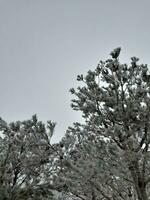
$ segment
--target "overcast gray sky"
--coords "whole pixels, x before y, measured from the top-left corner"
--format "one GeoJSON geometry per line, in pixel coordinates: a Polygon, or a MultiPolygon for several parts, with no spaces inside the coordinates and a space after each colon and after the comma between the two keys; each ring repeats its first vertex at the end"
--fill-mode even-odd
{"type": "Polygon", "coordinates": [[[33,114],[37,113],[40,119],[46,121],[50,119],[57,122],[57,126],[54,138],[55,142],[63,136],[67,126],[71,125],[73,121],[80,121],[79,114],[74,111],[70,108],[70,101],[71,97],[68,91],[72,86],[77,86],[76,77],[77,74],[84,73],[90,69],[94,69],[100,59],[106,59],[111,50],[119,46],[122,47],[121,57],[122,61],[129,62],[130,56],[136,56],[141,58],[141,62],[150,63],[150,0],[55,0],[0,0],[0,93],[0,116],[7,121],[20,120],[29,119],[33,114]]]}

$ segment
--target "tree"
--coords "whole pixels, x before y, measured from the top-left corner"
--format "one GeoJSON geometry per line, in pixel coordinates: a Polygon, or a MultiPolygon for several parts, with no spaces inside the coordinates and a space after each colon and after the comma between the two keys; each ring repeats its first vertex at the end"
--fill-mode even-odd
{"type": "Polygon", "coordinates": [[[116,158],[116,154],[117,148],[114,144],[110,145],[110,144],[107,140],[105,141],[103,137],[90,131],[88,126],[82,125],[75,123],[73,129],[71,126],[68,130],[66,135],[61,142],[64,144],[63,151],[64,151],[62,172],[59,175],[57,182],[57,184],[60,183],[64,186],[63,191],[73,199],[85,200],[116,199],[124,199],[128,200],[132,200],[130,191],[133,191],[132,181],[128,172],[126,164],[122,158],[123,157],[116,158]]]}
{"type": "Polygon", "coordinates": [[[57,149],[55,144],[52,145],[50,142],[54,129],[55,123],[48,121],[46,125],[37,119],[36,115],[34,115],[31,120],[27,120],[22,122],[18,121],[14,123],[7,124],[4,120],[0,119],[0,133],[1,131],[0,140],[0,199],[5,200],[31,200],[52,199],[54,186],[53,188],[52,182],[53,176],[57,170],[57,166],[53,163],[56,163],[57,157],[57,149]]]}
{"type": "Polygon", "coordinates": [[[76,98],[72,100],[71,106],[74,110],[81,111],[85,120],[85,124],[75,123],[74,128],[69,128],[66,135],[61,142],[64,143],[64,155],[63,159],[64,165],[62,169],[62,179],[66,183],[67,192],[73,194],[80,199],[90,199],[94,200],[103,199],[115,199],[119,200],[124,199],[129,199],[148,200],[150,196],[150,151],[150,76],[148,66],[144,64],[138,64],[139,59],[133,56],[129,65],[125,64],[121,64],[119,60],[120,47],[111,52],[111,58],[105,61],[100,61],[95,70],[89,70],[86,76],[78,75],[77,80],[83,84],[75,90],[73,87],[70,91],[76,98]]]}
{"type": "Polygon", "coordinates": [[[111,58],[105,61],[100,61],[95,70],[89,70],[86,75],[78,75],[76,79],[83,84],[76,89],[72,88],[70,91],[75,97],[72,101],[71,105],[74,110],[81,111],[84,119],[84,123],[74,123],[73,127],[69,127],[64,137],[60,143],[53,144],[50,141],[56,124],[50,121],[46,125],[37,119],[36,114],[29,120],[7,124],[4,120],[0,119],[0,196],[2,200],[42,200],[52,200],[55,193],[55,199],[76,200],[146,200],[150,199],[150,96],[150,73],[147,65],[142,64],[138,64],[139,59],[132,56],[130,64],[121,64],[119,58],[121,49],[120,47],[113,50],[110,54],[111,58]]]}

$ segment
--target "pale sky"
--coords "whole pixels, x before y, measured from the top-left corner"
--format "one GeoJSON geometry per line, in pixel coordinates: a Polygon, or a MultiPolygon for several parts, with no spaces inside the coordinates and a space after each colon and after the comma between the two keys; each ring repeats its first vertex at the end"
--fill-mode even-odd
{"type": "Polygon", "coordinates": [[[141,58],[141,62],[150,63],[150,0],[0,0],[0,90],[1,94],[0,99],[0,116],[7,121],[23,120],[31,118],[32,114],[37,114],[40,120],[46,121],[51,120],[57,122],[57,125],[54,137],[54,141],[59,140],[64,134],[66,129],[75,121],[81,121],[79,113],[71,110],[70,105],[71,96],[68,91],[71,87],[75,87],[79,84],[76,80],[77,74],[85,73],[90,69],[95,68],[100,59],[107,59],[111,50],[119,46],[122,46],[121,60],[128,63],[131,56],[136,56],[141,58]]]}

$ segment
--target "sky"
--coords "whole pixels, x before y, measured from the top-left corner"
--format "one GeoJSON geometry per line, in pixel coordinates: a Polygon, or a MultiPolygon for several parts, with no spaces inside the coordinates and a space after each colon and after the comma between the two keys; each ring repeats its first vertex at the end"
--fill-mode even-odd
{"type": "Polygon", "coordinates": [[[121,62],[130,63],[130,57],[134,56],[139,57],[141,62],[149,64],[150,62],[150,0],[51,0],[0,0],[0,116],[8,122],[12,121],[29,119],[33,114],[37,114],[40,120],[44,121],[51,120],[57,123],[53,141],[58,141],[63,137],[68,126],[71,126],[74,121],[82,121],[81,114],[71,109],[70,104],[73,97],[69,92],[70,88],[79,86],[79,82],[75,81],[78,74],[86,74],[87,71],[96,67],[99,60],[104,60],[108,58],[110,51],[119,46],[122,48],[121,55],[121,62]]]}

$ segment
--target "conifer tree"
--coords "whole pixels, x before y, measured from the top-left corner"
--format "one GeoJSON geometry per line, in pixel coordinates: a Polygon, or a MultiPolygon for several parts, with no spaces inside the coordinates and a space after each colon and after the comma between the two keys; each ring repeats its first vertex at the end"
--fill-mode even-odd
{"type": "Polygon", "coordinates": [[[8,124],[0,118],[0,182],[0,199],[3,200],[48,200],[46,199],[53,200],[53,187],[52,183],[53,175],[57,171],[55,163],[57,158],[57,149],[55,144],[52,145],[50,141],[56,124],[50,121],[46,125],[38,120],[36,114],[30,120],[13,122],[8,124]]]}
{"type": "Polygon", "coordinates": [[[96,200],[101,199],[114,200],[129,199],[148,200],[150,196],[150,148],[150,75],[148,66],[145,64],[139,64],[139,59],[132,56],[130,64],[121,64],[119,57],[121,48],[120,47],[111,52],[111,57],[105,61],[100,61],[95,70],[89,70],[86,75],[78,75],[77,80],[83,83],[76,89],[72,88],[70,91],[75,97],[72,101],[71,105],[74,110],[81,111],[82,115],[85,120],[85,124],[76,123],[68,129],[67,133],[63,140],[65,145],[64,150],[65,154],[64,161],[64,179],[66,182],[68,190],[76,196],[80,196],[80,199],[89,199],[96,200]],[[72,181],[72,187],[70,186],[72,181]]]}

